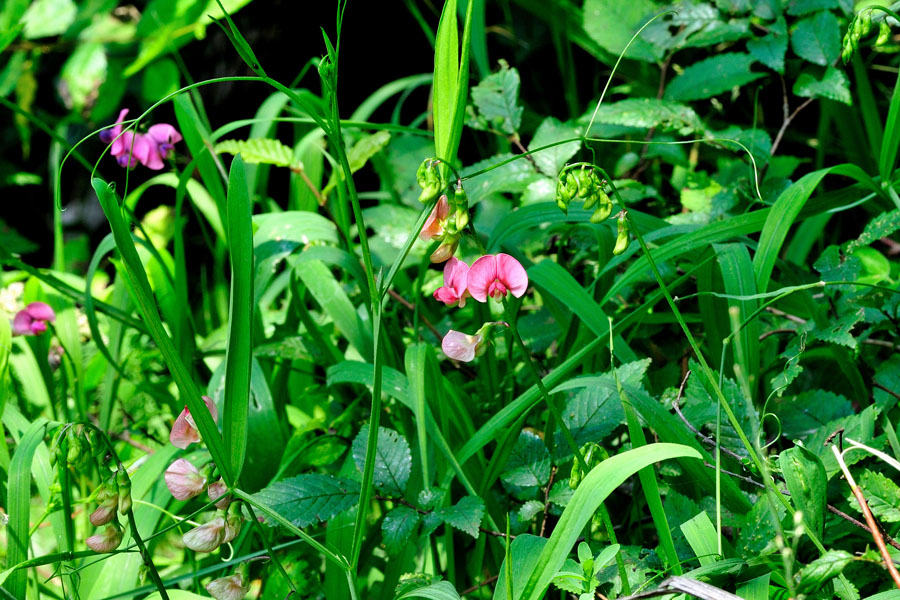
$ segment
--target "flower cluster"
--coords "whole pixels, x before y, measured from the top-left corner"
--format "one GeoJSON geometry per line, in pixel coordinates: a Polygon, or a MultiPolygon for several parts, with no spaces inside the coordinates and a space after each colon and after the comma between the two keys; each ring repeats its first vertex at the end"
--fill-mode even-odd
{"type": "Polygon", "coordinates": [[[90,523],[96,527],[104,527],[103,529],[86,540],[87,546],[96,552],[101,553],[113,552],[121,543],[123,538],[123,528],[118,521],[117,514],[126,515],[132,508],[131,482],[127,472],[124,468],[120,468],[109,477],[99,488],[96,495],[99,502],[98,506],[89,517],[90,523]]]}
{"type": "Polygon", "coordinates": [[[438,167],[440,159],[427,159],[418,167],[417,180],[422,190],[418,200],[426,204],[438,198],[420,233],[420,238],[424,241],[438,240],[442,243],[431,255],[430,260],[434,263],[445,262],[454,255],[463,231],[469,222],[468,209],[468,199],[460,181],[454,186],[449,186],[442,178],[438,167]]]}
{"type": "MultiPolygon", "coordinates": [[[[479,302],[486,302],[489,297],[499,302],[509,293],[518,298],[523,296],[528,286],[528,278],[525,269],[514,257],[503,253],[492,255],[486,255],[479,258],[470,266],[455,257],[448,260],[444,269],[444,285],[434,292],[434,298],[450,306],[464,307],[467,298],[473,298],[479,302]]],[[[487,331],[492,326],[502,323],[485,323],[474,336],[450,329],[442,341],[442,349],[447,356],[459,361],[468,362],[481,355],[485,351],[487,331]]]]}
{"type": "Polygon", "coordinates": [[[584,200],[584,209],[588,210],[595,207],[595,211],[590,218],[590,222],[599,223],[608,218],[612,210],[612,202],[604,189],[606,182],[600,179],[595,168],[591,165],[580,163],[573,165],[568,165],[559,173],[556,192],[556,203],[563,212],[567,214],[570,202],[574,199],[584,200]]]}
{"type": "MultiPolygon", "coordinates": [[[[221,545],[231,542],[241,530],[242,518],[239,513],[231,513],[231,497],[223,480],[211,481],[213,466],[209,465],[201,470],[184,458],[178,458],[167,468],[164,478],[170,493],[178,500],[189,500],[206,491],[210,501],[215,503],[217,510],[216,515],[211,521],[199,526],[184,534],[182,539],[185,546],[197,552],[212,552],[221,545]]],[[[186,449],[190,444],[201,441],[195,420],[186,406],[177,418],[170,432],[170,442],[178,448],[186,449]]],[[[201,398],[216,423],[218,415],[214,401],[208,395],[201,398]]]]}
{"type": "Polygon", "coordinates": [[[182,136],[172,125],[163,123],[150,126],[146,134],[130,131],[122,131],[122,123],[130,110],[122,109],[114,126],[100,132],[100,138],[103,143],[111,145],[110,152],[112,156],[116,158],[120,166],[131,168],[139,163],[152,170],[161,170],[164,166],[164,160],[174,151],[174,144],[182,140],[182,136]]]}
{"type": "Polygon", "coordinates": [[[47,322],[55,322],[55,314],[52,308],[44,302],[32,302],[23,309],[17,312],[12,321],[12,335],[28,336],[41,334],[47,330],[47,322]]]}

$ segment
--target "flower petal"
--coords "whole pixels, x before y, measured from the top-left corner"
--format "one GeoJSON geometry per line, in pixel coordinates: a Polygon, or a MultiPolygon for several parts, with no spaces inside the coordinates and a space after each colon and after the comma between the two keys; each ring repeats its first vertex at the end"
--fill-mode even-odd
{"type": "Polygon", "coordinates": [[[211,397],[207,396],[201,396],[204,402],[209,410],[213,420],[216,424],[218,421],[218,414],[216,405],[214,401],[211,397]]]}
{"type": "Polygon", "coordinates": [[[217,600],[240,600],[244,598],[249,591],[249,586],[244,586],[243,578],[238,573],[230,576],[215,579],[206,585],[206,589],[211,596],[217,600]]]}
{"type": "Polygon", "coordinates": [[[165,472],[164,477],[167,486],[173,497],[179,500],[186,500],[194,497],[203,492],[206,485],[206,479],[193,464],[183,458],[179,458],[170,465],[165,472]]]}
{"type": "Polygon", "coordinates": [[[449,204],[446,195],[442,195],[436,203],[419,234],[420,240],[427,241],[437,238],[443,234],[443,228],[442,224],[445,220],[449,211],[449,204]]]}
{"type": "Polygon", "coordinates": [[[55,314],[52,308],[48,304],[41,302],[33,302],[28,304],[25,309],[31,317],[39,320],[53,322],[55,321],[55,314]]]}
{"type": "Polygon", "coordinates": [[[496,256],[497,272],[497,277],[511,292],[517,298],[521,297],[526,292],[528,285],[528,277],[524,268],[518,260],[507,254],[499,253],[496,256]]]}
{"type": "Polygon", "coordinates": [[[182,449],[187,448],[191,443],[198,442],[200,438],[198,431],[189,423],[187,419],[190,414],[186,406],[179,415],[174,423],[170,433],[170,442],[175,446],[182,449]]]}
{"type": "Polygon", "coordinates": [[[184,534],[182,538],[183,543],[189,548],[197,552],[212,552],[222,544],[225,536],[225,522],[222,517],[218,517],[208,523],[199,526],[184,534]]]}
{"type": "Polygon", "coordinates": [[[467,287],[469,292],[476,301],[485,302],[490,285],[497,277],[497,263],[495,255],[485,255],[475,261],[469,269],[467,275],[467,287]]]}
{"type": "Polygon", "coordinates": [[[32,328],[33,317],[26,310],[22,310],[17,312],[13,319],[12,326],[12,331],[13,335],[33,335],[32,328]]]}
{"type": "Polygon", "coordinates": [[[170,124],[162,123],[149,127],[148,131],[148,135],[158,144],[166,143],[171,144],[177,143],[183,139],[182,135],[170,124]]]}
{"type": "Polygon", "coordinates": [[[453,330],[449,330],[442,340],[442,351],[450,358],[464,362],[474,361],[477,342],[473,337],[458,331],[453,330]]]}

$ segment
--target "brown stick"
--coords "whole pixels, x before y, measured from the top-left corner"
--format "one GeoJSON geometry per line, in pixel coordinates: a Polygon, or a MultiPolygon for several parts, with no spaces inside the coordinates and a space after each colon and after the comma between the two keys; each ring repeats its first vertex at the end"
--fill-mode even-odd
{"type": "Polygon", "coordinates": [[[885,565],[893,580],[898,589],[900,589],[900,576],[886,547],[884,539],[875,520],[868,506],[865,498],[858,486],[851,484],[851,489],[859,504],[867,523],[874,541],[879,550],[885,565]]]}
{"type": "Polygon", "coordinates": [[[500,575],[493,575],[480,583],[470,587],[462,591],[460,595],[464,596],[473,592],[477,590],[498,580],[500,575]]]}

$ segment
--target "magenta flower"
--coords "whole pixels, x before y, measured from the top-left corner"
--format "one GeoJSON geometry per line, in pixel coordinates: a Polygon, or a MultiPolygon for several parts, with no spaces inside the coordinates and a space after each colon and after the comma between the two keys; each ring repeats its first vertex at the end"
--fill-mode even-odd
{"type": "Polygon", "coordinates": [[[124,143],[121,137],[119,137],[122,132],[122,123],[130,109],[121,109],[114,127],[101,131],[99,135],[101,141],[105,144],[113,144],[110,150],[112,155],[116,157],[124,152],[124,143]]]}
{"type": "Polygon", "coordinates": [[[419,235],[421,240],[426,241],[436,239],[442,236],[444,232],[443,226],[449,214],[449,203],[446,195],[441,195],[424,225],[419,235]]]}
{"type": "Polygon", "coordinates": [[[518,298],[525,294],[528,286],[528,278],[524,268],[516,259],[509,255],[502,253],[494,255],[486,255],[475,261],[469,269],[467,277],[467,288],[472,297],[480,302],[485,302],[488,296],[498,301],[504,297],[508,291],[518,298]]]}
{"type": "Polygon", "coordinates": [[[461,308],[465,306],[466,298],[470,297],[467,287],[467,277],[469,270],[469,266],[464,262],[452,256],[446,263],[444,269],[443,274],[444,285],[436,290],[433,294],[434,298],[452,307],[458,304],[461,308]]]}
{"type": "Polygon", "coordinates": [[[147,151],[146,155],[138,155],[139,161],[151,170],[161,170],[164,166],[163,160],[165,160],[174,149],[174,144],[182,140],[182,136],[172,125],[163,123],[151,126],[148,131],[145,137],[147,141],[147,151]]]}
{"type": "Polygon", "coordinates": [[[131,131],[122,132],[122,123],[130,110],[122,108],[114,127],[99,132],[102,143],[111,144],[110,152],[112,156],[116,158],[120,166],[131,168],[140,163],[153,170],[161,170],[164,166],[163,162],[174,149],[174,144],[182,140],[182,135],[171,125],[163,123],[151,126],[146,134],[135,133],[131,131]]]}
{"type": "Polygon", "coordinates": [[[243,575],[239,572],[230,576],[218,578],[212,581],[205,586],[209,594],[217,600],[240,600],[244,598],[249,591],[249,582],[245,582],[243,575]]]}
{"type": "MultiPolygon", "coordinates": [[[[170,433],[170,442],[175,446],[179,448],[185,449],[192,443],[200,441],[200,435],[195,422],[186,406],[177,418],[170,433]]],[[[202,396],[203,400],[210,412],[214,422],[217,422],[217,410],[215,404],[211,398],[207,396],[202,396]]]]}
{"type": "Polygon", "coordinates": [[[203,492],[206,487],[206,479],[193,464],[183,458],[179,458],[168,467],[165,473],[164,478],[167,486],[173,497],[179,500],[187,500],[196,496],[203,492]]]}
{"type": "Polygon", "coordinates": [[[86,542],[87,546],[96,552],[101,553],[105,553],[113,551],[121,544],[123,537],[123,532],[117,522],[113,521],[108,525],[99,533],[87,538],[86,542]]]}
{"type": "Polygon", "coordinates": [[[226,528],[225,518],[221,517],[218,517],[205,524],[199,526],[184,534],[182,538],[183,543],[189,548],[197,552],[212,552],[225,542],[226,528]]]}
{"type": "Polygon", "coordinates": [[[55,322],[55,314],[52,308],[44,302],[32,302],[14,316],[12,324],[12,331],[13,335],[22,335],[26,336],[40,334],[47,330],[47,322],[55,322]]]}
{"type": "Polygon", "coordinates": [[[448,357],[463,362],[469,362],[484,352],[484,336],[481,334],[470,335],[454,330],[449,330],[442,340],[442,349],[448,357]]]}

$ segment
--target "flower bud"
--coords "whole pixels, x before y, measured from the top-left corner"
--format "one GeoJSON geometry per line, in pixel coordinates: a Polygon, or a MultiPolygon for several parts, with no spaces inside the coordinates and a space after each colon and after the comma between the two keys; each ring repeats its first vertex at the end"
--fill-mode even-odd
{"type": "Polygon", "coordinates": [[[90,537],[86,541],[87,546],[96,552],[101,553],[107,553],[113,551],[121,544],[123,537],[123,532],[117,521],[113,521],[100,532],[90,537]]]}
{"type": "Polygon", "coordinates": [[[125,469],[120,469],[116,474],[116,481],[118,488],[118,508],[120,514],[125,515],[132,508],[131,486],[131,482],[125,469]]]}
{"type": "Polygon", "coordinates": [[[444,240],[438,248],[431,254],[430,259],[431,263],[443,263],[453,256],[459,244],[459,235],[453,236],[446,236],[444,240]]]}
{"type": "Polygon", "coordinates": [[[240,514],[235,513],[226,518],[224,532],[223,543],[228,543],[235,539],[240,532],[243,519],[240,514]]]}
{"type": "Polygon", "coordinates": [[[886,19],[880,22],[879,27],[879,31],[878,36],[875,42],[875,46],[881,46],[887,44],[891,39],[891,29],[886,19]]]}
{"type": "Polygon", "coordinates": [[[225,510],[231,502],[230,494],[227,494],[227,487],[223,480],[220,480],[209,485],[207,491],[210,501],[216,501],[215,506],[220,509],[225,510]]]}
{"type": "Polygon", "coordinates": [[[464,207],[457,206],[455,216],[455,224],[457,232],[462,232],[467,226],[469,222],[469,216],[468,209],[464,207]]]}
{"type": "Polygon", "coordinates": [[[206,585],[206,589],[211,596],[217,600],[242,600],[249,591],[249,582],[245,576],[237,570],[232,576],[217,578],[206,585]]]}
{"type": "Polygon", "coordinates": [[[617,229],[618,230],[616,243],[612,252],[614,255],[618,255],[624,252],[628,247],[630,240],[627,223],[624,211],[619,215],[617,229]]]}
{"type": "Polygon", "coordinates": [[[197,552],[212,552],[224,542],[225,534],[225,521],[223,517],[218,517],[203,525],[196,527],[183,535],[182,540],[185,546],[197,552]]]}
{"type": "Polygon", "coordinates": [[[167,486],[173,497],[179,500],[187,500],[196,496],[203,492],[206,486],[207,479],[199,471],[195,466],[185,459],[179,458],[168,467],[165,473],[164,478],[167,486]]]}
{"type": "Polygon", "coordinates": [[[89,517],[90,521],[93,525],[98,527],[109,523],[115,518],[118,502],[117,496],[109,497],[102,501],[96,510],[89,517]]]}
{"type": "Polygon", "coordinates": [[[418,199],[422,204],[427,204],[434,200],[441,192],[444,186],[437,168],[438,161],[434,159],[426,159],[417,170],[417,183],[423,189],[418,199]]]}

